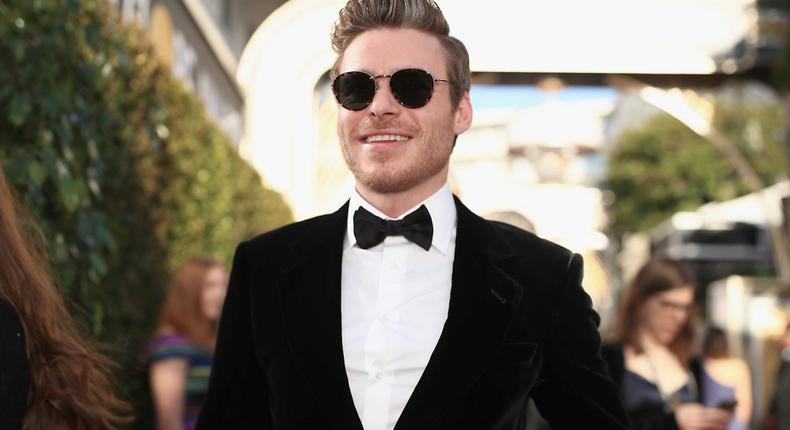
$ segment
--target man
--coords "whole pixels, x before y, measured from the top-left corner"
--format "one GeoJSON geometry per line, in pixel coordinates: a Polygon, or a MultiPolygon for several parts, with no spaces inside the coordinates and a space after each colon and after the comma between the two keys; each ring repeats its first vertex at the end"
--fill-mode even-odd
{"type": "Polygon", "coordinates": [[[341,11],[331,39],[339,55],[332,72],[332,87],[339,105],[338,134],[345,159],[357,182],[349,202],[335,213],[293,224],[243,243],[237,249],[219,335],[209,391],[198,429],[256,428],[288,430],[524,429],[526,400],[530,394],[555,429],[626,429],[626,417],[599,354],[598,318],[580,284],[582,264],[579,256],[519,229],[481,219],[453,197],[447,184],[448,164],[456,137],[469,128],[472,118],[468,56],[462,43],[449,35],[448,25],[432,0],[351,0],[341,11]]]}

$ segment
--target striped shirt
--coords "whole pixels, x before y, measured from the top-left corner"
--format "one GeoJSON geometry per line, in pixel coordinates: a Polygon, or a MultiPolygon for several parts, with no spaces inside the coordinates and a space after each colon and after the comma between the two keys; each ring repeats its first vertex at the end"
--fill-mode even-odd
{"type": "Polygon", "coordinates": [[[175,333],[157,336],[148,344],[149,365],[161,360],[176,358],[182,358],[187,360],[189,366],[185,383],[185,398],[184,417],[183,421],[185,430],[193,430],[208,388],[208,383],[212,361],[212,352],[195,343],[183,335],[175,333]]]}

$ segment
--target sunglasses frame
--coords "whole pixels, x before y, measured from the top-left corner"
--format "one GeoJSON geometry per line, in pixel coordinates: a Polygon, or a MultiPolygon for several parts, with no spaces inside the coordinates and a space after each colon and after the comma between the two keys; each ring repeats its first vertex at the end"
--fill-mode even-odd
{"type": "Polygon", "coordinates": [[[436,78],[428,71],[417,68],[405,68],[396,71],[390,74],[384,74],[375,76],[367,72],[357,70],[344,72],[334,77],[331,82],[332,91],[338,104],[345,109],[352,111],[361,111],[368,107],[375,97],[379,88],[377,80],[381,78],[390,78],[390,91],[399,104],[410,109],[418,109],[428,104],[432,97],[437,82],[452,84],[453,82],[449,80],[436,78]],[[426,100],[420,106],[410,106],[404,103],[392,87],[391,79],[394,75],[405,71],[416,71],[426,74],[431,80],[431,88],[426,100]],[[363,106],[358,109],[351,109],[343,105],[340,100],[335,84],[337,79],[350,74],[359,74],[367,76],[373,83],[374,87],[373,96],[363,106]]]}

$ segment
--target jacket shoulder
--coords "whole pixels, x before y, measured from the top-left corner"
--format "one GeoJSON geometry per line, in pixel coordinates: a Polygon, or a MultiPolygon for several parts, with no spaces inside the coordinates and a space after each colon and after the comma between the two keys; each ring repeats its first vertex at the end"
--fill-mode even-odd
{"type": "Polygon", "coordinates": [[[525,258],[531,261],[536,261],[541,264],[560,265],[566,267],[574,253],[566,248],[549,240],[540,237],[533,233],[509,224],[497,221],[487,221],[494,229],[501,238],[513,249],[514,255],[518,258],[525,258]]]}
{"type": "Polygon", "coordinates": [[[276,250],[295,242],[304,237],[312,231],[320,228],[326,224],[333,215],[329,214],[325,214],[279,227],[270,231],[262,233],[247,240],[242,242],[240,246],[245,248],[249,252],[254,254],[276,250]]]}

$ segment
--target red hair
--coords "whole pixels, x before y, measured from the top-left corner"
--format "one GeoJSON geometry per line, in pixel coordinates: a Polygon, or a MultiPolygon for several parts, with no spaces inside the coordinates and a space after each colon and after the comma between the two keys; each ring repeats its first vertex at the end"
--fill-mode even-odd
{"type": "Polygon", "coordinates": [[[27,408],[23,423],[24,430],[45,429],[114,429],[117,425],[129,422],[129,406],[115,395],[111,376],[115,364],[99,351],[97,346],[82,328],[77,325],[71,317],[65,302],[53,280],[42,235],[30,216],[15,200],[1,168],[0,170],[0,265],[0,297],[11,305],[21,322],[25,337],[25,346],[30,372],[27,408]]]}
{"type": "Polygon", "coordinates": [[[212,268],[221,268],[225,270],[224,265],[215,259],[207,257],[199,257],[190,259],[183,263],[177,271],[171,281],[158,324],[158,333],[173,332],[184,334],[194,342],[207,348],[213,350],[218,321],[206,318],[203,312],[202,301],[202,294],[207,274],[212,268]]]}

